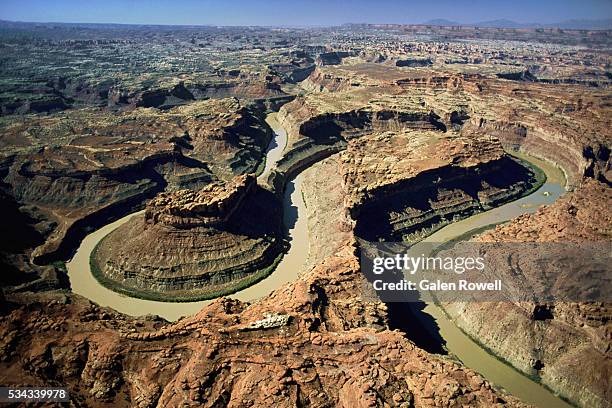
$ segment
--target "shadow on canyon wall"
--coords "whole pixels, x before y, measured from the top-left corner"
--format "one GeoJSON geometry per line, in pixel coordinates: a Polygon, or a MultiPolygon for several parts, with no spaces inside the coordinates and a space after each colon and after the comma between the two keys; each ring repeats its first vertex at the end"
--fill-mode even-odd
{"type": "Polygon", "coordinates": [[[397,329],[401,331],[420,348],[430,353],[443,354],[448,354],[445,348],[446,342],[440,334],[439,328],[434,318],[423,310],[427,305],[421,301],[412,301],[410,302],[393,302],[387,303],[389,320],[389,328],[392,330],[397,329]]]}

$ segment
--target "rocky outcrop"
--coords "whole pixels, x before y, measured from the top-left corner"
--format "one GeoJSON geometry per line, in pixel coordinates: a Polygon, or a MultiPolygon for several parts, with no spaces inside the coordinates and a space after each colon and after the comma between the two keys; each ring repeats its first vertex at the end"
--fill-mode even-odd
{"type": "Polygon", "coordinates": [[[144,214],[145,222],[152,224],[160,224],[177,228],[189,228],[203,226],[218,226],[226,223],[239,207],[243,200],[253,189],[256,183],[252,175],[238,176],[226,184],[211,183],[199,191],[181,190],[174,193],[162,193],[148,203],[144,214]]]}
{"type": "Polygon", "coordinates": [[[428,138],[422,133],[411,132],[396,134],[389,132],[374,138],[366,137],[352,143],[344,156],[345,182],[353,186],[345,200],[353,218],[357,220],[356,233],[362,238],[372,241],[382,239],[400,241],[414,241],[449,223],[512,200],[531,190],[540,180],[533,171],[504,154],[500,142],[489,138],[453,138],[437,139],[433,133],[428,138]]]}
{"type": "MultiPolygon", "coordinates": [[[[455,361],[423,351],[408,338],[419,329],[408,322],[403,333],[389,329],[390,314],[385,304],[364,297],[354,237],[356,216],[404,193],[392,222],[401,229],[431,225],[431,213],[449,215],[503,201],[523,187],[518,180],[505,176],[513,166],[499,145],[526,150],[562,165],[575,191],[564,204],[498,230],[499,239],[602,236],[601,222],[609,222],[609,94],[592,87],[550,85],[497,78],[511,66],[519,71],[541,64],[536,76],[559,82],[607,84],[609,33],[544,29],[539,31],[418,26],[347,26],[332,30],[274,30],[255,28],[87,28],[37,25],[32,41],[22,36],[2,42],[8,66],[21,81],[22,71],[67,70],[101,74],[88,86],[59,78],[48,86],[75,100],[74,107],[110,99],[112,112],[71,109],[44,117],[11,118],[2,124],[0,169],[2,209],[11,218],[8,230],[21,232],[4,249],[12,251],[3,275],[14,289],[0,295],[0,382],[4,385],[66,385],[77,406],[477,406],[522,406],[455,361]],[[289,133],[289,146],[276,175],[287,178],[322,158],[305,176],[304,192],[312,237],[309,264],[294,281],[251,305],[226,299],[216,300],[195,315],[171,324],[155,317],[132,318],[94,305],[68,291],[49,291],[62,285],[61,266],[34,267],[26,262],[32,246],[63,239],[63,230],[82,234],[98,220],[105,222],[162,190],[169,191],[144,214],[107,241],[117,258],[109,257],[116,281],[189,295],[203,284],[234,282],[254,265],[247,263],[263,246],[259,221],[277,220],[277,205],[269,192],[239,181],[226,193],[220,186],[238,174],[254,172],[271,137],[258,115],[235,99],[200,101],[229,96],[255,100],[258,107],[275,110],[290,98],[283,90],[304,93],[280,112],[289,133]],[[394,67],[394,62],[408,55],[436,55],[436,69],[394,67]],[[212,266],[233,272],[209,278],[194,273],[212,266]],[[307,58],[319,54],[316,69],[297,87],[291,86],[313,68],[307,58]],[[448,41],[455,38],[514,40],[507,46],[501,41],[448,41]],[[599,180],[596,187],[581,185],[584,176],[599,180]],[[423,190],[427,194],[418,209],[411,205],[423,190]],[[66,30],[84,38],[63,40],[66,30]],[[71,62],[69,52],[79,53],[79,65],[71,62]],[[101,31],[111,39],[88,39],[101,31]],[[598,50],[562,44],[597,45],[598,50]],[[195,192],[217,181],[202,195],[195,192]]],[[[587,406],[598,405],[609,391],[609,313],[607,305],[530,304],[466,310],[470,325],[500,353],[560,392],[587,406]]]]}
{"type": "MultiPolygon", "coordinates": [[[[500,138],[504,144],[510,149],[522,149],[556,164],[563,170],[567,181],[567,188],[572,190],[584,175],[589,164],[586,157],[584,157],[579,146],[573,145],[564,141],[560,137],[538,129],[530,129],[523,125],[516,123],[503,123],[495,122],[491,123],[485,120],[480,120],[478,127],[477,132],[494,135],[500,138]]],[[[470,130],[469,125],[465,130],[470,130]]]]}
{"type": "Polygon", "coordinates": [[[395,65],[398,67],[424,67],[433,65],[433,63],[431,59],[425,58],[409,58],[405,59],[400,59],[396,61],[395,65]]]}
{"type": "Polygon", "coordinates": [[[44,113],[48,113],[60,111],[70,108],[70,101],[60,96],[53,94],[42,96],[35,100],[16,100],[0,102],[0,114],[4,115],[19,114],[44,113]]]}
{"type": "MultiPolygon", "coordinates": [[[[609,373],[612,368],[611,342],[612,324],[612,311],[607,303],[552,302],[543,304],[510,302],[444,303],[443,307],[459,327],[501,357],[528,375],[534,376],[556,392],[581,406],[590,407],[607,407],[612,399],[609,386],[609,373]]],[[[516,242],[545,243],[549,242],[586,244],[599,242],[609,248],[611,233],[612,214],[609,205],[612,200],[612,192],[610,188],[594,180],[586,180],[581,186],[552,205],[538,210],[535,214],[526,214],[477,238],[481,242],[516,242]]],[[[508,290],[522,290],[526,287],[537,287],[541,272],[536,263],[529,259],[539,257],[539,252],[527,253],[523,249],[520,273],[521,279],[503,279],[506,285],[521,281],[521,287],[508,290]]],[[[545,276],[546,284],[555,286],[567,284],[574,279],[568,269],[566,276],[545,276]]],[[[504,273],[516,275],[519,271],[510,269],[509,263],[505,268],[497,271],[502,277],[504,273]]],[[[503,253],[505,259],[513,258],[513,253],[503,253]]],[[[579,283],[579,288],[588,289],[579,283]]],[[[578,258],[573,262],[583,262],[578,258]]]]}
{"type": "Polygon", "coordinates": [[[455,73],[451,72],[418,70],[414,72],[380,64],[356,64],[336,66],[318,67],[305,82],[305,86],[312,91],[321,92],[321,96],[313,98],[314,102],[301,109],[293,109],[293,115],[308,117],[314,116],[312,112],[324,111],[328,113],[348,111],[352,106],[364,109],[374,89],[383,90],[380,102],[384,101],[386,106],[401,105],[403,111],[433,112],[435,126],[460,132],[469,138],[474,133],[498,137],[507,149],[522,149],[557,164],[564,170],[570,190],[579,185],[584,176],[593,177],[605,183],[610,183],[610,142],[606,136],[612,124],[607,113],[607,95],[605,91],[591,91],[587,93],[581,87],[555,87],[523,81],[511,83],[485,74],[467,72],[455,73]],[[400,102],[399,95],[404,93],[411,95],[400,102]],[[525,102],[527,95],[533,103],[525,102]]]}
{"type": "MultiPolygon", "coordinates": [[[[577,89],[550,89],[538,84],[522,83],[510,89],[501,81],[478,76],[463,76],[460,80],[450,81],[451,76],[397,79],[397,74],[392,69],[367,67],[369,79],[359,82],[363,88],[372,85],[367,81],[374,81],[380,86],[388,86],[394,79],[400,87],[422,93],[425,106],[435,111],[449,130],[456,131],[472,144],[492,149],[484,155],[476,149],[464,157],[489,157],[481,164],[461,165],[461,156],[455,157],[453,172],[435,177],[435,172],[416,187],[403,200],[394,194],[401,192],[403,183],[415,183],[426,168],[399,146],[404,146],[416,156],[440,159],[448,148],[434,142],[431,153],[423,149],[423,139],[381,133],[375,138],[366,135],[350,140],[344,156],[347,185],[355,185],[345,193],[356,216],[379,203],[395,203],[396,211],[386,208],[376,220],[372,211],[358,220],[356,231],[364,230],[361,220],[369,220],[372,227],[385,226],[430,231],[435,212],[455,214],[481,207],[474,199],[505,198],[528,190],[527,180],[519,180],[520,189],[488,189],[492,186],[513,185],[490,181],[465,194],[468,177],[451,187],[454,174],[469,174],[465,169],[481,167],[485,175],[508,174],[499,167],[507,159],[500,159],[500,144],[509,149],[521,149],[551,161],[562,168],[568,180],[568,188],[578,190],[555,206],[521,218],[505,227],[499,227],[490,240],[569,240],[579,242],[593,239],[609,241],[609,231],[601,226],[608,224],[610,151],[606,96],[593,91],[587,97],[577,89]],[[436,194],[429,197],[426,193],[428,186],[436,186],[436,194]],[[534,99],[534,104],[523,104],[525,94],[534,99]],[[539,227],[538,217],[545,217],[544,227],[539,227]],[[583,185],[584,176],[595,179],[601,183],[589,180],[583,185]],[[412,203],[406,207],[400,207],[398,202],[412,203]]],[[[447,310],[464,330],[509,362],[581,406],[606,406],[610,398],[607,391],[609,364],[609,313],[607,304],[568,303],[535,304],[527,302],[520,304],[451,304],[447,310]],[[589,363],[578,365],[574,362],[584,360],[589,363]],[[496,323],[489,324],[491,316],[496,323]]],[[[366,68],[341,66],[315,72],[309,80],[320,84],[316,91],[332,91],[344,98],[363,100],[364,89],[348,90],[350,82],[366,72],[366,68]]],[[[323,107],[329,111],[348,105],[325,93],[328,102],[305,104],[291,113],[295,116],[311,117],[323,107]]],[[[339,123],[334,131],[320,131],[316,134],[341,134],[347,126],[339,123]]],[[[390,227],[379,235],[391,234],[394,230],[390,227]]],[[[445,164],[435,162],[442,170],[445,164]]],[[[404,238],[407,234],[400,234],[395,238],[404,238]]]]}
{"type": "Polygon", "coordinates": [[[345,246],[298,280],[282,288],[263,301],[250,305],[227,299],[217,300],[195,315],[172,324],[153,318],[127,319],[111,310],[98,307],[75,295],[40,294],[30,298],[28,308],[16,306],[0,319],[0,329],[4,334],[0,349],[0,367],[5,368],[0,378],[7,385],[23,382],[44,383],[51,379],[60,380],[81,403],[93,406],[108,404],[119,406],[186,405],[190,406],[241,405],[283,405],[289,400],[317,406],[323,405],[361,407],[386,404],[394,406],[452,406],[457,404],[492,407],[527,407],[511,397],[501,394],[477,374],[453,361],[429,354],[416,347],[398,331],[381,330],[385,324],[385,305],[360,301],[355,284],[362,278],[351,245],[345,246]]]}
{"type": "Polygon", "coordinates": [[[605,114],[607,105],[605,93],[593,92],[585,95],[575,88],[557,89],[539,84],[521,84],[519,89],[509,89],[503,86],[503,81],[487,81],[481,81],[481,92],[475,96],[483,101],[471,105],[470,118],[463,127],[464,133],[481,132],[499,137],[504,145],[511,148],[520,148],[554,163],[562,168],[566,176],[570,190],[580,185],[583,177],[592,177],[610,185],[610,141],[607,135],[611,126],[609,115],[605,114]],[[530,95],[538,109],[524,104],[520,99],[521,95],[530,95]],[[514,109],[508,110],[507,105],[499,102],[500,94],[503,99],[515,101],[514,109]]]}
{"type": "Polygon", "coordinates": [[[246,80],[218,81],[206,83],[193,83],[185,84],[188,90],[196,99],[217,98],[226,98],[231,97],[250,100],[274,98],[288,96],[279,88],[278,84],[260,79],[255,80],[246,80]]]}
{"type": "Polygon", "coordinates": [[[501,73],[497,74],[498,77],[504,79],[519,81],[528,81],[533,82],[537,81],[537,78],[528,70],[524,71],[503,73],[501,73]]]}
{"type": "Polygon", "coordinates": [[[143,215],[134,217],[104,238],[92,255],[92,268],[99,281],[114,290],[140,297],[173,301],[214,297],[245,287],[266,276],[283,248],[280,239],[280,213],[279,204],[270,192],[257,187],[254,176],[238,176],[226,184],[214,183],[199,191],[182,190],[171,193],[163,193],[148,203],[143,215]]]}
{"type": "MultiPolygon", "coordinates": [[[[290,399],[306,405],[359,406],[447,406],[460,405],[490,407],[502,406],[519,407],[524,405],[496,390],[476,373],[447,358],[430,354],[417,347],[401,332],[388,330],[387,308],[384,303],[363,299],[364,275],[360,272],[353,232],[354,223],[346,206],[345,195],[362,185],[362,178],[346,178],[348,164],[337,154],[308,169],[304,175],[306,207],[313,243],[309,265],[299,278],[251,305],[227,299],[217,300],[193,316],[169,323],[153,318],[129,319],[110,310],[97,307],[74,295],[67,297],[40,294],[28,299],[26,295],[12,295],[11,301],[28,303],[28,307],[12,306],[11,314],[0,320],[0,331],[6,334],[0,350],[0,367],[10,367],[17,375],[2,377],[3,383],[10,384],[25,377],[44,382],[57,377],[83,402],[91,406],[106,404],[140,406],[157,405],[283,405],[290,399]]],[[[390,161],[381,161],[397,178],[402,176],[390,161]]],[[[342,155],[356,154],[374,143],[365,143],[342,155]]],[[[147,240],[148,252],[155,253],[155,240],[147,240]]],[[[362,152],[370,156],[378,151],[373,149],[362,152]]]]}
{"type": "Polygon", "coordinates": [[[314,70],[316,66],[313,59],[302,52],[294,52],[290,55],[294,58],[289,63],[285,64],[272,64],[267,67],[272,75],[279,75],[285,82],[294,83],[300,82],[307,78],[314,70]]]}
{"type": "Polygon", "coordinates": [[[299,131],[301,135],[325,142],[336,140],[340,138],[347,139],[374,132],[389,130],[414,129],[432,130],[434,129],[445,130],[444,126],[438,121],[437,115],[433,112],[405,112],[388,110],[370,111],[365,109],[340,113],[325,114],[314,117],[300,125],[299,131]]]}
{"type": "Polygon", "coordinates": [[[337,65],[342,63],[342,59],[351,56],[351,52],[343,51],[331,51],[329,52],[325,52],[318,55],[316,59],[316,64],[320,66],[329,65],[337,65]]]}
{"type": "MultiPolygon", "coordinates": [[[[184,105],[194,100],[204,100],[210,98],[220,99],[229,98],[238,98],[246,101],[287,96],[279,87],[277,83],[260,76],[248,77],[235,77],[230,75],[227,81],[179,81],[170,86],[141,90],[132,90],[123,88],[119,86],[112,86],[108,91],[107,106],[112,107],[151,107],[166,110],[176,106],[184,105]]],[[[306,76],[311,72],[305,68],[301,76],[306,76]]],[[[301,77],[298,70],[295,77],[301,77]]]]}
{"type": "Polygon", "coordinates": [[[407,70],[389,65],[357,64],[355,65],[344,65],[336,67],[317,67],[311,75],[306,79],[302,85],[309,90],[319,92],[354,91],[358,88],[377,87],[382,87],[392,94],[396,94],[400,90],[408,91],[417,89],[424,90],[439,90],[481,92],[479,82],[484,79],[483,75],[475,73],[456,73],[433,70],[407,70]],[[395,90],[391,88],[400,88],[395,90]]]}
{"type": "Polygon", "coordinates": [[[0,172],[6,193],[17,205],[26,218],[30,219],[30,225],[42,235],[45,243],[31,242],[30,252],[34,262],[42,264],[66,257],[88,230],[140,208],[145,200],[165,189],[193,188],[198,189],[217,179],[227,179],[236,174],[255,172],[263,157],[263,152],[271,137],[269,129],[262,119],[233,99],[197,102],[163,112],[143,108],[118,114],[96,109],[73,110],[66,114],[25,119],[7,129],[5,140],[20,139],[20,144],[13,144],[5,150],[0,172]]]}
{"type": "Polygon", "coordinates": [[[413,129],[445,131],[445,127],[434,112],[425,110],[420,106],[412,104],[410,98],[391,97],[389,103],[395,105],[396,109],[392,110],[385,107],[387,101],[379,100],[372,102],[365,98],[347,102],[341,93],[333,96],[326,94],[297,99],[283,106],[279,112],[279,120],[288,131],[289,141],[284,154],[277,164],[277,169],[269,177],[268,184],[277,190],[284,185],[284,181],[294,176],[312,164],[344,149],[351,140],[360,138],[365,135],[393,130],[399,131],[413,129]]]}

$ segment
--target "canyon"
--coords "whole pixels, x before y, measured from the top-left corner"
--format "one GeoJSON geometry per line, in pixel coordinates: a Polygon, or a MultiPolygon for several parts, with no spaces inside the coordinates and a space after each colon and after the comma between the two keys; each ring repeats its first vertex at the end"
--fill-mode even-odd
{"type": "MultiPolygon", "coordinates": [[[[443,303],[443,308],[460,328],[525,373],[535,377],[553,389],[557,390],[582,406],[606,406],[610,391],[607,381],[611,367],[608,357],[610,352],[609,344],[611,311],[607,302],[579,302],[587,297],[579,294],[575,299],[549,302],[523,302],[519,301],[470,303],[463,302],[443,303]],[[480,317],[485,315],[492,319],[485,324],[480,317]]],[[[573,243],[587,245],[602,244],[600,252],[609,251],[610,247],[607,238],[610,229],[605,224],[595,223],[590,214],[598,214],[598,219],[608,220],[612,215],[605,201],[595,202],[590,198],[596,193],[611,198],[609,188],[596,181],[588,179],[570,195],[562,198],[551,206],[542,208],[533,214],[520,216],[508,224],[500,226],[476,238],[483,242],[525,242],[548,243],[573,243]]],[[[539,255],[532,250],[521,263],[522,288],[537,285],[541,272],[536,266],[526,267],[530,258],[535,258],[539,255]]],[[[554,286],[567,285],[578,279],[578,289],[588,290],[588,277],[572,276],[572,268],[568,267],[562,275],[548,278],[558,280],[554,286]]],[[[572,263],[585,268],[589,250],[585,248],[577,253],[572,263]]],[[[508,267],[507,273],[514,273],[508,267]]],[[[515,282],[506,278],[505,282],[515,282]]]]}
{"type": "MultiPolygon", "coordinates": [[[[212,50],[209,58],[186,74],[161,71],[153,82],[140,72],[103,92],[76,91],[73,80],[51,81],[44,86],[60,89],[65,102],[42,109],[20,99],[2,110],[0,148],[1,197],[12,239],[2,245],[3,283],[0,318],[2,385],[66,385],[76,406],[417,406],[528,406],[445,351],[431,352],[418,339],[424,329],[409,315],[398,316],[393,306],[371,297],[359,264],[359,239],[419,241],[444,227],[532,193],[544,183],[542,171],[525,161],[522,151],[560,168],[568,191],[557,203],[531,211],[474,238],[486,242],[610,241],[610,99],[604,67],[609,61],[607,37],[583,37],[583,33],[533,33],[534,43],[512,42],[513,51],[495,40],[515,34],[491,29],[477,35],[491,38],[472,43],[442,39],[449,31],[439,28],[435,37],[404,39],[411,27],[378,26],[365,37],[345,26],[339,32],[276,32],[210,28],[198,33],[167,27],[179,40],[173,43],[137,30],[133,42],[121,42],[124,32],[100,29],[99,35],[111,46],[136,51],[144,66],[151,63],[141,45],[151,42],[197,55],[212,50]],[[93,251],[93,262],[107,282],[125,293],[165,300],[195,300],[231,293],[245,281],[272,266],[288,245],[304,253],[306,262],[292,265],[295,276],[256,298],[219,297],[171,322],[155,315],[130,316],[99,305],[73,292],[63,266],[89,232],[143,208],[104,238],[93,251]],[[304,200],[299,216],[307,222],[308,244],[283,239],[284,196],[294,186],[292,197],[304,200]],[[288,139],[279,159],[266,167],[265,154],[274,134],[264,119],[273,110],[288,139]],[[536,71],[540,82],[518,74],[547,56],[549,66],[536,71]],[[588,67],[575,62],[582,58],[594,62],[588,67]],[[597,86],[581,81],[596,76],[597,86]],[[578,49],[565,44],[589,43],[578,49]],[[241,54],[243,66],[232,66],[241,54]]],[[[489,350],[577,406],[609,407],[610,305],[581,302],[544,305],[529,303],[462,304],[458,302],[440,305],[454,323],[489,350]],[[546,309],[554,317],[540,318],[546,309]]],[[[54,38],[47,43],[28,42],[27,51],[73,43],[54,38]]],[[[456,30],[453,35],[471,39],[475,32],[456,30]]],[[[83,48],[96,50],[96,44],[81,39],[83,48]]],[[[78,30],[69,35],[92,35],[78,30]]]]}

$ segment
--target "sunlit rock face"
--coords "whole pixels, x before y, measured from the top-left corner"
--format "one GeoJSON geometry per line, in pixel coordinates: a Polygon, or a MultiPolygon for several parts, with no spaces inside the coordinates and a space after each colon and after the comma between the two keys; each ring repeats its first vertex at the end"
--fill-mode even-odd
{"type": "MultiPolygon", "coordinates": [[[[394,329],[392,307],[365,298],[355,238],[368,212],[376,237],[390,232],[401,238],[513,197],[524,185],[502,149],[520,149],[561,166],[573,190],[555,205],[517,219],[482,238],[495,241],[610,240],[610,139],[610,31],[414,26],[346,26],[339,30],[220,27],[85,27],[38,24],[15,36],[13,23],[1,22],[4,60],[0,67],[0,204],[4,218],[0,249],[0,383],[11,386],[64,384],[79,406],[314,406],[525,407],[462,363],[430,353],[411,340],[421,330],[416,320],[404,315],[403,333],[394,329]],[[226,298],[212,302],[195,315],[171,323],[156,317],[131,317],[97,305],[72,291],[65,273],[52,260],[67,260],[86,234],[150,203],[145,211],[102,241],[94,257],[101,277],[114,288],[136,295],[178,300],[234,289],[267,267],[279,251],[279,205],[273,195],[237,175],[256,172],[272,136],[262,116],[278,108],[289,142],[267,184],[280,195],[287,179],[304,170],[302,190],[309,233],[308,261],[295,280],[249,304],[226,298]]],[[[500,356],[582,407],[608,406],[612,317],[609,305],[528,302],[447,307],[459,325],[500,356]]],[[[525,270],[525,278],[532,281],[537,271],[525,270]]]]}
{"type": "Polygon", "coordinates": [[[255,178],[251,175],[243,175],[236,177],[226,184],[218,182],[210,184],[198,191],[188,190],[182,190],[170,193],[162,193],[153,200],[149,202],[145,211],[145,220],[147,224],[161,224],[178,228],[189,228],[201,226],[222,226],[231,217],[240,205],[245,196],[256,186],[255,178]]]}
{"type": "Polygon", "coordinates": [[[229,292],[237,285],[245,285],[245,280],[254,278],[253,274],[263,274],[279,254],[281,247],[279,236],[280,221],[278,203],[271,193],[258,187],[252,174],[233,177],[228,183],[214,182],[199,191],[185,190],[161,194],[148,203],[143,215],[135,217],[105,238],[94,253],[93,260],[97,267],[97,271],[109,287],[141,297],[162,298],[170,297],[201,298],[213,292],[229,292]]]}

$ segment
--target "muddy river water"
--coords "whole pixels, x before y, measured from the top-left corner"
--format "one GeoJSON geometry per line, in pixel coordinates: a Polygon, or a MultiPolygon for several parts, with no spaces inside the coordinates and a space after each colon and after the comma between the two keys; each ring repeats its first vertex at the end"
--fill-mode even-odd
{"type": "MultiPolygon", "coordinates": [[[[101,228],[86,236],[71,261],[66,264],[71,286],[73,292],[88,298],[101,306],[108,306],[120,312],[134,316],[150,314],[158,315],[173,322],[181,317],[196,313],[211,300],[195,302],[173,303],[147,300],[129,297],[113,291],[100,284],[91,273],[89,260],[91,253],[99,241],[112,231],[143,211],[139,211],[126,216],[101,228]]],[[[283,285],[295,280],[307,259],[309,245],[307,219],[298,215],[305,213],[305,206],[301,194],[302,177],[299,175],[287,184],[283,200],[283,219],[290,247],[277,267],[267,278],[229,297],[245,301],[253,301],[266,295],[283,285]]],[[[259,179],[266,177],[281,156],[287,142],[286,132],[278,125],[274,113],[266,119],[275,132],[275,136],[268,147],[266,165],[259,179]]]]}
{"type": "MultiPolygon", "coordinates": [[[[435,303],[427,303],[423,311],[434,319],[437,326],[438,333],[445,342],[448,352],[458,358],[467,366],[478,372],[490,382],[505,389],[509,393],[519,398],[523,401],[543,408],[572,407],[540,384],[532,380],[490,354],[477,343],[459,329],[435,303]]],[[[539,206],[553,203],[561,195],[565,192],[565,179],[561,170],[544,161],[522,154],[516,154],[523,159],[527,160],[546,172],[547,180],[539,189],[529,195],[491,210],[484,212],[446,226],[426,238],[410,249],[416,254],[423,252],[423,248],[434,248],[438,244],[460,236],[476,229],[509,220],[521,214],[535,212],[539,206]]]]}
{"type": "MultiPolygon", "coordinates": [[[[67,263],[68,274],[73,292],[88,298],[102,306],[108,306],[120,312],[133,316],[155,314],[172,321],[197,312],[210,301],[171,303],[132,298],[112,291],[100,284],[92,275],[89,262],[91,252],[102,238],[140,212],[124,217],[93,232],[84,239],[71,261],[67,263]]],[[[485,378],[526,402],[542,407],[570,407],[546,389],[495,358],[456,327],[436,305],[428,304],[424,311],[434,318],[445,341],[448,351],[459,359],[467,366],[482,374],[485,378]]],[[[295,280],[308,259],[309,237],[304,204],[301,193],[302,176],[298,176],[287,184],[283,199],[284,222],[290,244],[290,248],[272,274],[258,283],[230,296],[243,301],[252,301],[262,297],[287,283],[295,280]]],[[[479,227],[507,220],[527,212],[534,212],[540,205],[553,203],[564,191],[564,178],[560,170],[549,164],[530,157],[522,157],[544,170],[548,181],[539,189],[530,195],[513,202],[444,227],[427,238],[424,242],[429,243],[446,241],[479,227]]],[[[266,120],[276,133],[267,151],[265,168],[259,178],[265,178],[280,158],[287,142],[286,132],[277,123],[275,114],[270,114],[266,120]]]]}

